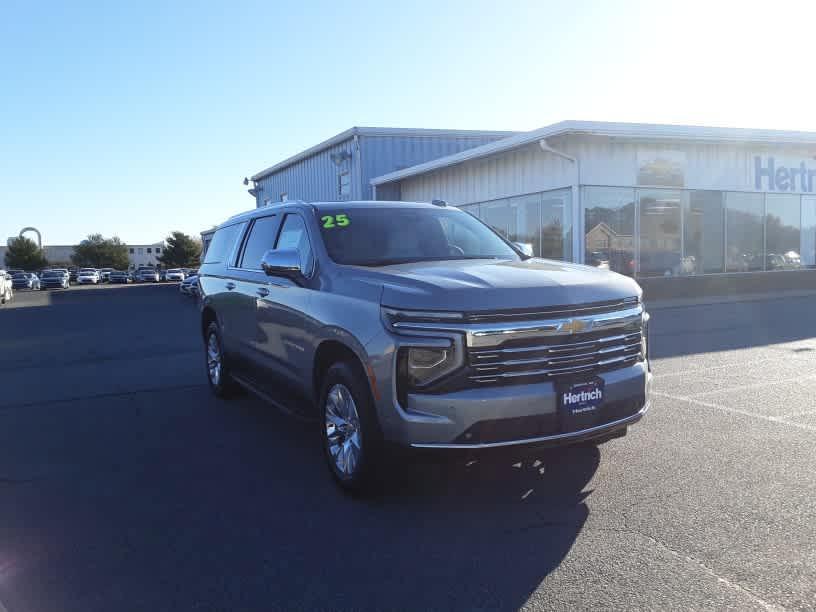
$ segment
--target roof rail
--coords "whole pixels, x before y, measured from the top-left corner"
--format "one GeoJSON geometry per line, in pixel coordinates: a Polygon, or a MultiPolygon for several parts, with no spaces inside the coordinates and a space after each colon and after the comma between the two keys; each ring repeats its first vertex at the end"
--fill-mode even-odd
{"type": "Polygon", "coordinates": [[[305,200],[299,199],[292,199],[294,200],[278,201],[268,201],[263,207],[267,207],[275,205],[296,204],[306,204],[305,200]]]}
{"type": "MultiPolygon", "coordinates": [[[[291,204],[308,204],[304,201],[299,199],[282,201],[270,202],[258,207],[232,215],[228,218],[226,222],[233,221],[240,218],[252,215],[255,212],[260,209],[275,206],[279,206],[291,204]]],[[[213,231],[217,228],[213,228],[213,231]]]]}

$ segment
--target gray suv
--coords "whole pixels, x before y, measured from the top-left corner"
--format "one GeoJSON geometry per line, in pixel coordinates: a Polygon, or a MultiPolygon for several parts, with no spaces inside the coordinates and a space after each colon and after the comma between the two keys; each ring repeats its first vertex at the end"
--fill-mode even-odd
{"type": "Polygon", "coordinates": [[[343,487],[357,491],[369,483],[387,444],[408,448],[470,451],[495,447],[553,445],[585,441],[600,442],[620,436],[648,410],[651,374],[647,358],[648,319],[636,281],[608,270],[530,257],[473,216],[443,203],[367,202],[295,203],[263,207],[231,218],[217,228],[200,269],[201,324],[209,383],[216,396],[227,397],[240,388],[248,389],[281,408],[319,421],[324,451],[332,474],[343,487]]]}

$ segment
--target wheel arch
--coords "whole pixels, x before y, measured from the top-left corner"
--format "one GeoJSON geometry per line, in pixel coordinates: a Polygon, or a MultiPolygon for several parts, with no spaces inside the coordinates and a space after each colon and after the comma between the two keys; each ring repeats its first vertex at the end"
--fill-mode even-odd
{"type": "Polygon", "coordinates": [[[202,309],[201,318],[201,333],[202,337],[206,342],[206,333],[209,326],[212,322],[218,323],[218,318],[216,313],[214,309],[210,306],[206,306],[202,309]]]}
{"type": "Polygon", "coordinates": [[[358,351],[353,348],[346,342],[334,338],[324,340],[319,344],[315,352],[312,369],[312,391],[315,402],[319,401],[321,383],[327,371],[336,362],[348,362],[358,370],[358,374],[364,378],[372,398],[376,398],[376,394],[366,363],[365,357],[360,355],[358,351]]]}

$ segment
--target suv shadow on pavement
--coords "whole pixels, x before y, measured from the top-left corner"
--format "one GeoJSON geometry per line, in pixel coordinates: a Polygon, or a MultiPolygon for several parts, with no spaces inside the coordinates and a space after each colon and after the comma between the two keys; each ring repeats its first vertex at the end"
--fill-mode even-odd
{"type": "MultiPolygon", "coordinates": [[[[465,459],[426,457],[390,460],[376,494],[362,499],[345,495],[335,488],[320,455],[319,439],[313,430],[316,424],[294,423],[250,396],[234,404],[220,415],[263,445],[260,452],[255,443],[242,446],[256,457],[245,456],[268,483],[301,481],[300,486],[283,486],[292,496],[274,500],[276,520],[283,520],[269,539],[265,571],[283,578],[274,585],[274,604],[284,609],[519,609],[546,577],[562,563],[588,519],[590,490],[585,490],[600,464],[600,450],[594,445],[580,445],[534,451],[504,451],[465,459]],[[287,521],[282,517],[291,514],[297,518],[287,521]]],[[[211,542],[218,534],[209,532],[211,542]]]]}

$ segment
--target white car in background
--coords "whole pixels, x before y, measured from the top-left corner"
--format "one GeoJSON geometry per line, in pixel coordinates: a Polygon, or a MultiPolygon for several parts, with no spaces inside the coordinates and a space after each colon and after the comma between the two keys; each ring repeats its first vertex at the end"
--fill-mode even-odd
{"type": "Polygon", "coordinates": [[[158,272],[153,269],[143,268],[138,271],[136,279],[139,282],[160,282],[160,276],[158,272]]]}
{"type": "Polygon", "coordinates": [[[165,274],[165,279],[168,281],[185,281],[185,272],[181,269],[168,269],[165,274]]]}
{"type": "Polygon", "coordinates": [[[56,272],[60,273],[65,277],[66,281],[70,284],[70,274],[69,270],[61,268],[53,268],[46,271],[52,272],[56,272]]]}
{"type": "Polygon", "coordinates": [[[13,298],[12,277],[4,270],[0,268],[0,304],[5,304],[11,301],[13,298]]]}
{"type": "Polygon", "coordinates": [[[84,268],[79,271],[77,278],[77,284],[99,284],[100,278],[99,272],[95,269],[88,268],[84,268]]]}

